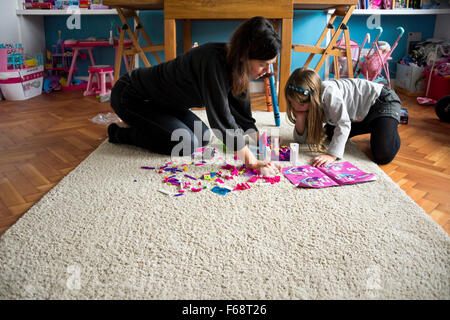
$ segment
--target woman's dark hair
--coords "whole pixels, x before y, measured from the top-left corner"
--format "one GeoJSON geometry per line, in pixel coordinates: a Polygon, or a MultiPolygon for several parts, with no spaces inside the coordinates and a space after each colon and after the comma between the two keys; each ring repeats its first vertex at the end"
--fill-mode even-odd
{"type": "Polygon", "coordinates": [[[281,49],[281,40],[271,23],[266,18],[258,16],[247,20],[238,27],[233,34],[230,42],[228,46],[227,57],[227,61],[231,69],[231,80],[232,94],[236,96],[246,93],[249,85],[248,64],[248,59],[267,60],[271,60],[277,56],[281,49]]]}

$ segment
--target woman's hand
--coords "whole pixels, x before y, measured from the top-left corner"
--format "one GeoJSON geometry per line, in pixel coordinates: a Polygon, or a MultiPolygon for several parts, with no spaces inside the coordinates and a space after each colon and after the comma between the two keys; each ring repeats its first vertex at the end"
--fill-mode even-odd
{"type": "Polygon", "coordinates": [[[277,174],[281,171],[281,166],[279,163],[270,161],[268,162],[257,160],[256,163],[250,164],[247,167],[250,169],[255,170],[259,170],[263,176],[273,176],[277,174]]]}
{"type": "Polygon", "coordinates": [[[281,165],[276,162],[267,161],[269,162],[258,160],[256,158],[246,145],[245,147],[237,151],[237,155],[245,164],[248,169],[257,170],[261,171],[261,174],[267,176],[272,176],[277,174],[281,169],[281,165]]]}
{"type": "Polygon", "coordinates": [[[338,158],[334,156],[329,154],[322,154],[324,155],[320,155],[312,159],[311,165],[315,167],[322,166],[326,166],[334,162],[334,161],[338,158]]]}

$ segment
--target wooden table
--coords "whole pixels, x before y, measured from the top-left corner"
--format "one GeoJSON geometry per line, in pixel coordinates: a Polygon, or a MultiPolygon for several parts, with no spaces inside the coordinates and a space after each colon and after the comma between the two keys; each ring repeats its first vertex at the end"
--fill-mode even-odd
{"type": "Polygon", "coordinates": [[[191,47],[187,44],[190,39],[190,20],[216,20],[230,19],[240,20],[260,15],[270,19],[276,19],[282,22],[278,25],[281,29],[282,49],[280,56],[279,79],[279,105],[280,111],[286,111],[286,104],[283,92],[285,84],[290,74],[291,62],[293,18],[293,10],[325,10],[345,6],[356,5],[357,0],[242,0],[103,0],[103,4],[119,8],[124,8],[134,10],[164,10],[164,48],[166,61],[176,57],[176,35],[175,20],[180,19],[184,20],[185,38],[185,50],[191,47]]]}

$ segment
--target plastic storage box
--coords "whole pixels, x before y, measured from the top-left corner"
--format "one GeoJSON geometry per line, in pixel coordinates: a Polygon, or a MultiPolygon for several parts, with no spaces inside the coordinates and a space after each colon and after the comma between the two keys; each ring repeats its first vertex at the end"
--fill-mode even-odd
{"type": "Polygon", "coordinates": [[[39,54],[35,56],[31,59],[27,59],[20,44],[0,44],[0,87],[3,95],[6,100],[23,100],[31,98],[41,94],[42,93],[43,79],[44,74],[43,57],[39,54]]]}
{"type": "Polygon", "coordinates": [[[36,96],[42,93],[43,80],[44,70],[42,65],[40,66],[30,67],[9,72],[0,72],[0,87],[3,95],[6,100],[25,100],[36,96]]]}

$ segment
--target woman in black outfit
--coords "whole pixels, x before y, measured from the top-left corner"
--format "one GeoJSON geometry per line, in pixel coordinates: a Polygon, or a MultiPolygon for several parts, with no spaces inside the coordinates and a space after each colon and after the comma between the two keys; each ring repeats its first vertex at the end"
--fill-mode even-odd
{"type": "Polygon", "coordinates": [[[281,41],[272,24],[264,17],[254,17],[241,24],[234,33],[229,44],[225,43],[208,43],[192,49],[173,60],[151,67],[138,68],[120,77],[112,89],[111,98],[111,106],[117,114],[129,127],[125,128],[112,124],[108,127],[109,142],[138,146],[162,154],[169,154],[180,141],[172,141],[172,133],[178,129],[184,129],[183,144],[190,146],[190,153],[198,147],[208,144],[210,133],[207,126],[189,108],[205,106],[209,123],[215,134],[244,161],[248,168],[261,170],[266,174],[274,174],[279,167],[273,163],[258,161],[245,144],[243,135],[251,130],[257,131],[252,114],[248,89],[250,78],[257,79],[270,72],[270,64],[274,63],[281,48],[281,41]]]}

